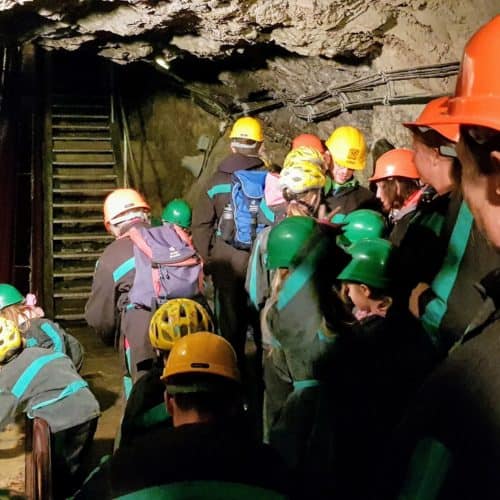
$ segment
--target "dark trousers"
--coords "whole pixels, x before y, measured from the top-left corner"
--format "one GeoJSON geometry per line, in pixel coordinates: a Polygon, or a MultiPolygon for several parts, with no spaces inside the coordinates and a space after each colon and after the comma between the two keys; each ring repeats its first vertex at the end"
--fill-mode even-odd
{"type": "Polygon", "coordinates": [[[78,487],[80,478],[78,473],[84,456],[91,444],[96,430],[98,418],[95,418],[87,422],[56,433],[52,435],[52,473],[54,494],[55,498],[65,498],[78,487]]]}

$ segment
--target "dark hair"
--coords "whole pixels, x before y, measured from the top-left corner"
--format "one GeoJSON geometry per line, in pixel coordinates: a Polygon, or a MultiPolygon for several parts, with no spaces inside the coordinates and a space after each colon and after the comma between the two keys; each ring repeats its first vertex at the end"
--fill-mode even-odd
{"type": "Polygon", "coordinates": [[[387,152],[395,148],[393,144],[386,139],[383,138],[376,141],[373,146],[371,151],[373,163],[373,166],[381,156],[387,152]]]}
{"type": "Polygon", "coordinates": [[[480,173],[484,175],[489,175],[494,173],[495,169],[490,158],[491,151],[500,151],[500,131],[486,127],[472,127],[473,128],[484,131],[486,135],[491,135],[488,139],[480,143],[470,134],[471,126],[463,125],[460,128],[460,134],[468,150],[476,161],[480,173]]]}
{"type": "Polygon", "coordinates": [[[167,384],[167,394],[169,385],[183,388],[196,387],[202,387],[205,389],[198,392],[181,392],[172,394],[177,405],[181,410],[186,411],[194,410],[203,415],[207,415],[216,419],[231,416],[240,412],[242,408],[242,398],[239,384],[231,380],[216,375],[200,374],[186,374],[169,377],[167,384]]]}
{"type": "Polygon", "coordinates": [[[440,146],[442,146],[453,143],[451,141],[433,129],[429,128],[423,127],[424,131],[416,127],[411,128],[411,130],[414,135],[419,140],[427,146],[431,148],[439,149],[440,146]]]}
{"type": "Polygon", "coordinates": [[[419,189],[419,185],[417,180],[410,179],[399,177],[390,177],[392,178],[381,179],[378,183],[384,182],[386,187],[385,188],[387,194],[390,198],[394,206],[393,208],[400,208],[409,196],[419,189]],[[399,193],[397,192],[399,187],[399,193]]]}

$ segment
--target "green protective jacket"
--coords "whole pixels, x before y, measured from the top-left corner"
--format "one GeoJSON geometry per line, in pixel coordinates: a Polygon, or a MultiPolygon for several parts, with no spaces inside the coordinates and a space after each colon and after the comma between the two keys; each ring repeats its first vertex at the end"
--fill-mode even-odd
{"type": "Polygon", "coordinates": [[[448,500],[460,498],[466,500],[480,499],[491,500],[500,498],[500,398],[500,363],[500,268],[490,272],[481,282],[478,288],[483,300],[465,334],[426,381],[409,408],[404,419],[390,442],[386,455],[386,460],[380,462],[380,490],[377,498],[386,500],[395,498],[402,499],[418,498],[448,500]],[[416,496],[415,491],[431,491],[435,496],[416,496]]]}
{"type": "Polygon", "coordinates": [[[432,203],[417,213],[411,223],[399,249],[399,265],[398,279],[406,282],[402,287],[401,297],[408,298],[412,288],[421,282],[430,284],[430,288],[421,295],[419,301],[419,309],[422,325],[439,352],[445,353],[461,336],[481,303],[481,298],[474,285],[481,277],[500,265],[500,257],[487,242],[478,229],[467,206],[459,193],[439,197],[432,203]]]}
{"type": "Polygon", "coordinates": [[[29,328],[22,333],[26,341],[26,347],[41,347],[56,352],[61,352],[68,355],[73,362],[78,371],[83,364],[84,350],[82,344],[73,336],[67,333],[60,325],[45,318],[34,318],[29,321],[29,328]]]}
{"type": "Polygon", "coordinates": [[[321,270],[321,263],[327,254],[330,242],[320,236],[317,240],[312,242],[304,253],[304,257],[298,266],[292,269],[290,274],[284,282],[276,298],[266,305],[264,316],[262,320],[273,336],[275,347],[283,350],[291,380],[296,386],[300,387],[309,383],[314,383],[312,375],[312,364],[327,343],[334,340],[334,335],[325,332],[321,296],[323,290],[322,281],[328,282],[328,273],[324,273],[320,280],[321,270]]]}
{"type": "Polygon", "coordinates": [[[267,227],[258,234],[254,242],[250,256],[246,276],[245,287],[249,295],[252,304],[257,310],[261,310],[270,295],[272,277],[274,273],[266,267],[267,247],[267,243],[271,227],[267,227]]]}
{"type": "Polygon", "coordinates": [[[47,349],[36,347],[22,349],[20,354],[1,367],[0,375],[0,429],[10,422],[18,412],[25,412],[29,418],[39,417],[47,421],[53,434],[79,425],[94,419],[99,415],[99,404],[86,383],[78,374],[70,358],[61,352],[52,352],[47,349]]]}

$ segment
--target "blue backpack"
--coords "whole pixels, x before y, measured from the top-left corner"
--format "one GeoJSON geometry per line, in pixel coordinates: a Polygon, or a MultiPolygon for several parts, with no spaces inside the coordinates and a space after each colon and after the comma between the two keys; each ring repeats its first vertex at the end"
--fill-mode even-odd
{"type": "Polygon", "coordinates": [[[268,171],[243,170],[239,170],[233,173],[231,187],[231,205],[225,207],[224,212],[219,222],[219,233],[226,242],[239,249],[246,250],[250,249],[255,238],[258,233],[272,222],[262,216],[263,206],[265,204],[264,195],[265,179],[268,171]]]}
{"type": "Polygon", "coordinates": [[[167,224],[162,226],[150,228],[133,228],[125,234],[134,242],[135,276],[133,284],[129,292],[130,303],[154,310],[169,299],[178,298],[192,298],[201,294],[203,278],[201,259],[191,244],[180,237],[171,224],[167,224]]]}

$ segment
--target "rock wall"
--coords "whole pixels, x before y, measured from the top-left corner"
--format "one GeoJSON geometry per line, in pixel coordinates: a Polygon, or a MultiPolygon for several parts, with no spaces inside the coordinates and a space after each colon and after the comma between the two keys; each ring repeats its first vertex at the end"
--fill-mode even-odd
{"type": "MultiPolygon", "coordinates": [[[[282,161],[292,137],[302,132],[312,132],[326,138],[337,125],[349,123],[359,127],[366,133],[369,144],[385,137],[397,146],[408,145],[408,135],[399,122],[416,117],[421,107],[413,105],[383,106],[343,113],[317,123],[307,120],[308,113],[333,103],[333,98],[312,107],[302,106],[300,118],[296,105],[299,98],[367,75],[418,66],[458,61],[466,40],[482,24],[499,12],[498,0],[321,0],[108,0],[104,3],[85,0],[5,0],[0,3],[0,28],[3,34],[22,41],[31,41],[49,50],[75,50],[84,48],[130,69],[127,63],[160,61],[168,72],[182,76],[188,85],[223,100],[229,110],[240,112],[251,102],[266,103],[265,99],[281,101],[287,106],[258,114],[266,126],[269,154],[278,164],[282,161]]],[[[190,173],[180,166],[183,157],[197,155],[197,141],[202,134],[213,138],[214,143],[200,180],[210,173],[227,150],[227,129],[234,115],[214,116],[165,85],[139,85],[130,95],[128,109],[133,126],[134,154],[138,161],[130,176],[160,206],[173,196],[187,195],[195,199],[200,188],[190,173]]],[[[377,87],[358,96],[365,100],[375,95],[388,101],[391,97],[412,94],[436,95],[453,91],[454,77],[414,79],[377,87]]],[[[161,82],[163,77],[147,70],[147,78],[161,82]]]]}

